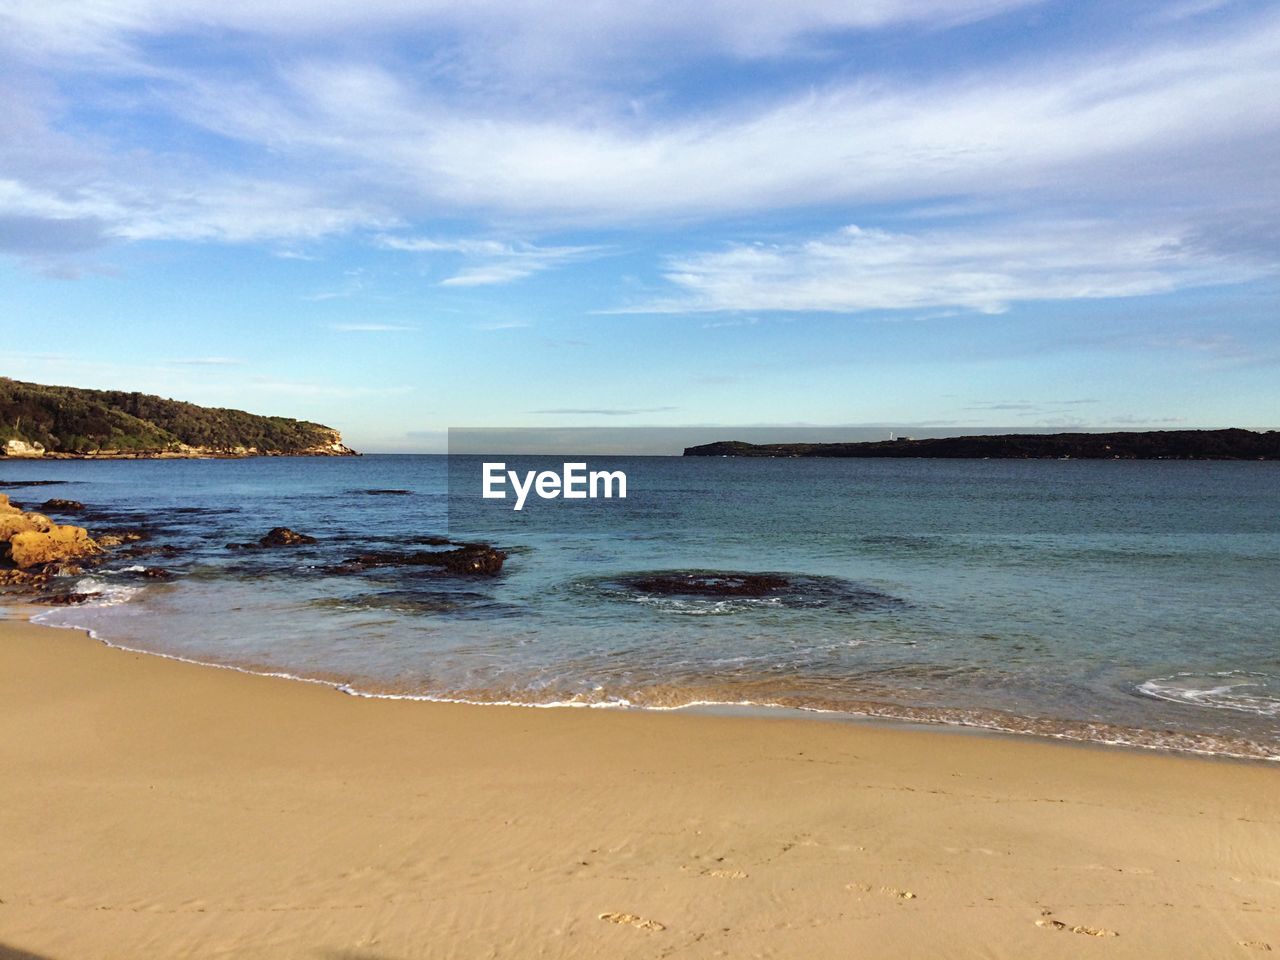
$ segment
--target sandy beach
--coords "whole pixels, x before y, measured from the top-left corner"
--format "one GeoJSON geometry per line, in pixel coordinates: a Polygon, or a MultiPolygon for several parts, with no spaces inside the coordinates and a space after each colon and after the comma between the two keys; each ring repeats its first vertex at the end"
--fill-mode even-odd
{"type": "Polygon", "coordinates": [[[791,719],[483,707],[356,699],[323,687],[203,667],[110,649],[79,633],[6,621],[0,635],[0,958],[293,957],[386,960],[432,957],[1250,957],[1280,950],[1280,771],[1272,767],[1000,737],[791,719]]]}

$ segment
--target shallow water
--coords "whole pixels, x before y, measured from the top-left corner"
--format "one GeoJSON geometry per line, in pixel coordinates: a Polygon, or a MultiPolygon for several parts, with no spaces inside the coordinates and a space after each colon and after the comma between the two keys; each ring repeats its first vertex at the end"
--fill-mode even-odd
{"type": "Polygon", "coordinates": [[[99,602],[39,613],[41,622],[88,627],[110,642],[192,659],[330,680],[357,692],[499,702],[678,706],[694,702],[753,703],[968,724],[1075,738],[1280,758],[1280,463],[608,458],[607,467],[628,471],[628,500],[532,503],[526,511],[483,509],[455,473],[478,477],[478,462],[454,457],[454,497],[445,457],[369,456],[357,459],[261,459],[228,461],[0,462],[0,488],[27,506],[55,496],[83,500],[91,511],[76,521],[96,530],[142,525],[156,543],[181,546],[180,556],[120,557],[67,589],[98,593],[99,602]],[[420,568],[385,568],[340,576],[324,568],[367,549],[424,549],[406,541],[444,533],[492,541],[511,551],[502,576],[477,580],[440,577],[420,568]],[[635,577],[669,571],[777,573],[789,578],[789,588],[758,596],[669,595],[638,589],[635,577]],[[318,545],[258,551],[228,551],[226,542],[254,540],[278,524],[315,535],[318,545]],[[168,583],[144,580],[137,570],[155,564],[178,574],[168,583]],[[23,479],[63,479],[66,486],[14,487],[23,479]]]}

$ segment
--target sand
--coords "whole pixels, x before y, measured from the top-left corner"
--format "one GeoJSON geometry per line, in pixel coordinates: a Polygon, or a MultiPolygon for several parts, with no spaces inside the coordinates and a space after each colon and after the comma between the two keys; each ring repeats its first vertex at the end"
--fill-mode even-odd
{"type": "Polygon", "coordinates": [[[378,960],[445,957],[1250,958],[1280,951],[1280,768],[1020,739],[809,720],[460,706],[356,699],[316,685],[257,677],[109,649],[78,633],[0,622],[0,958],[308,958],[378,960]]]}

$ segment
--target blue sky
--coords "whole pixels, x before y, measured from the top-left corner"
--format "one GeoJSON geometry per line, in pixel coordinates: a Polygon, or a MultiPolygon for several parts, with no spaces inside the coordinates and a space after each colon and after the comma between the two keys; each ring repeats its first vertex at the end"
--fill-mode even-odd
{"type": "Polygon", "coordinates": [[[363,450],[440,450],[447,426],[834,425],[1069,427],[1280,426],[1280,316],[1280,7],[1271,1],[1041,2],[1034,0],[714,0],[693,4],[490,0],[225,0],[0,0],[0,319],[5,375],[45,382],[131,389],[329,422],[363,450]]]}

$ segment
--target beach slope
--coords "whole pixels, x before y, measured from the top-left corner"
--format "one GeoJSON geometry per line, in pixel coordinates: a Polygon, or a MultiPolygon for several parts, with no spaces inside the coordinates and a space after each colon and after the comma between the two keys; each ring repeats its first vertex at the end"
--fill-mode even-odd
{"type": "Polygon", "coordinates": [[[475,707],[356,699],[316,685],[269,679],[112,650],[77,633],[3,622],[0,639],[0,958],[316,958],[320,960],[404,960],[433,957],[1010,957],[1261,957],[1280,950],[1280,768],[1192,759],[1009,738],[782,719],[475,707]]]}

